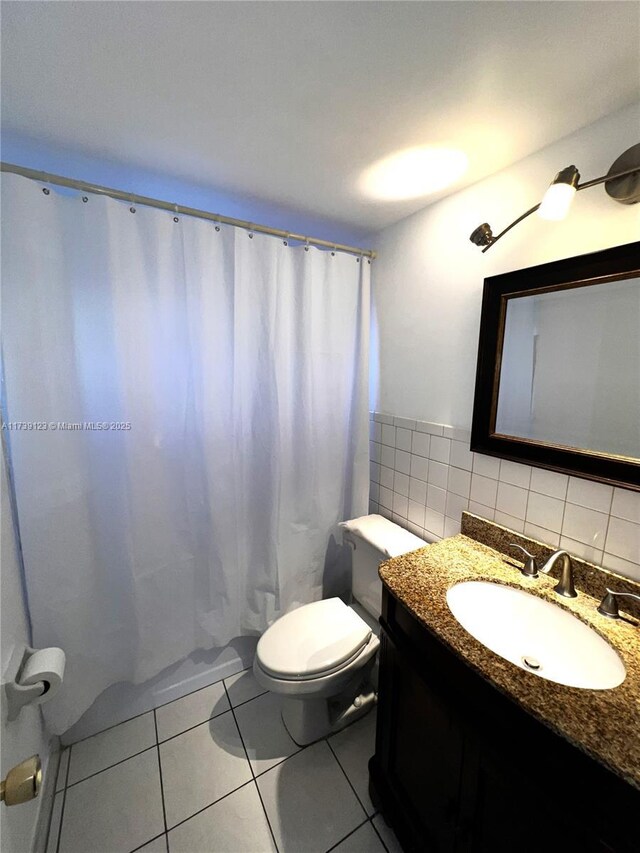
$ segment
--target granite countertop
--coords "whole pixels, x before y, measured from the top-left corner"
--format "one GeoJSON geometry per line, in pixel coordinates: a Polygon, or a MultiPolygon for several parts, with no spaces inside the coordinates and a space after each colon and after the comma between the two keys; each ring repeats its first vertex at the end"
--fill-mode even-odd
{"type": "Polygon", "coordinates": [[[428,628],[484,678],[550,728],[633,785],[640,788],[640,622],[624,613],[620,620],[612,620],[597,613],[598,600],[580,591],[576,599],[559,598],[553,591],[557,578],[541,575],[536,579],[523,576],[516,567],[522,564],[463,534],[449,538],[381,564],[379,574],[386,587],[428,628]],[[446,593],[451,586],[466,580],[483,580],[494,581],[531,592],[569,611],[593,628],[617,650],[628,672],[625,681],[613,690],[593,690],[570,687],[547,680],[521,669],[491,651],[472,636],[456,621],[447,604],[446,593]]]}

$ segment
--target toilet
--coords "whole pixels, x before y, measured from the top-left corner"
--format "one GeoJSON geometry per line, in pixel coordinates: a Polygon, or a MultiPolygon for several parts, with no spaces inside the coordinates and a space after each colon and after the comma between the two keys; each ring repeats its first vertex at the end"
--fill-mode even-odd
{"type": "Polygon", "coordinates": [[[302,747],[343,728],[363,715],[375,704],[376,661],[379,644],[378,634],[381,609],[382,585],[378,575],[378,566],[382,561],[426,546],[425,541],[379,515],[368,515],[342,523],[343,541],[353,549],[352,572],[352,602],[348,606],[339,598],[331,598],[301,606],[279,618],[267,629],[258,642],[253,668],[256,679],[264,688],[281,696],[283,722],[293,740],[302,747]]]}

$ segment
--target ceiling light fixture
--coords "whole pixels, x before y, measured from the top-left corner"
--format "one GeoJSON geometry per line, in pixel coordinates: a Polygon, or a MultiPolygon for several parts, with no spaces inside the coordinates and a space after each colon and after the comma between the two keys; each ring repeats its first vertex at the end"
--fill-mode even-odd
{"type": "Polygon", "coordinates": [[[563,219],[567,214],[576,192],[604,183],[607,194],[616,201],[625,204],[632,204],[640,202],[640,143],[629,148],[614,162],[606,175],[580,184],[580,174],[575,166],[568,166],[559,172],[547,190],[541,202],[531,208],[515,220],[495,237],[488,223],[483,223],[472,232],[469,239],[485,252],[505,234],[520,222],[536,211],[541,218],[556,221],[563,219]]]}
{"type": "Polygon", "coordinates": [[[408,149],[398,152],[375,163],[364,172],[359,182],[360,188],[367,196],[385,200],[400,200],[420,197],[441,190],[458,180],[468,167],[468,158],[461,150],[438,147],[424,146],[408,149]]]}

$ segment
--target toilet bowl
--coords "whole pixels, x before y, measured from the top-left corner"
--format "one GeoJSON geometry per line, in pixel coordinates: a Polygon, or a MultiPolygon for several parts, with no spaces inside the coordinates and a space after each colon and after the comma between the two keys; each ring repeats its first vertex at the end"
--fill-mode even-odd
{"type": "Polygon", "coordinates": [[[374,670],[379,646],[378,632],[382,587],[377,570],[381,561],[422,547],[427,543],[392,522],[376,514],[343,523],[343,540],[353,548],[352,586],[353,600],[349,607],[339,598],[331,598],[304,605],[282,616],[267,629],[258,642],[253,667],[255,678],[264,688],[281,696],[283,722],[296,744],[305,745],[343,728],[366,713],[376,701],[374,670]]]}

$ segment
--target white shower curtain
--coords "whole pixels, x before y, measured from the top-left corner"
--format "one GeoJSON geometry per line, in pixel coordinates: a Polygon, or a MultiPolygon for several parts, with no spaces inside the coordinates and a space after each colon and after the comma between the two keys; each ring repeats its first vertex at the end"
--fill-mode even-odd
{"type": "Polygon", "coordinates": [[[199,648],[222,646],[238,635],[261,632],[278,614],[321,596],[325,554],[336,522],[366,512],[368,483],[367,364],[369,315],[369,263],[350,255],[289,246],[279,239],[205,221],[140,206],[132,213],[129,206],[100,196],[44,192],[41,184],[6,173],[2,178],[2,293],[6,414],[28,598],[35,646],[60,646],[68,653],[64,689],[43,709],[52,732],[61,733],[78,719],[104,688],[118,681],[142,682],[199,648]]]}

